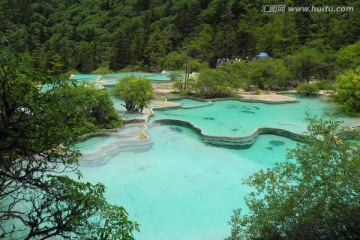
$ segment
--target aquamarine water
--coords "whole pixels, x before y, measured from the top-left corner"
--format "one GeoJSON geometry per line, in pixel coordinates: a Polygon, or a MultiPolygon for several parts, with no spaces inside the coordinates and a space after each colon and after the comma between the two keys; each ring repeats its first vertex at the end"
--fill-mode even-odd
{"type": "MultiPolygon", "coordinates": [[[[324,112],[335,113],[339,110],[335,105],[326,100],[319,98],[300,97],[293,95],[301,100],[297,103],[275,104],[244,102],[236,100],[214,101],[212,105],[208,105],[200,108],[154,110],[156,114],[152,117],[152,121],[163,119],[173,119],[191,122],[195,126],[203,130],[206,135],[237,137],[250,135],[256,128],[265,127],[278,128],[288,130],[297,133],[303,133],[306,129],[306,123],[305,118],[307,112],[311,116],[320,115],[324,112]]],[[[341,118],[349,124],[355,122],[356,118],[344,117],[341,118]]],[[[188,99],[188,103],[195,100],[188,99]]]]}
{"type": "Polygon", "coordinates": [[[126,103],[123,100],[117,97],[113,96],[111,96],[111,99],[113,103],[114,108],[117,110],[122,111],[126,111],[126,109],[123,105],[126,103]]]}
{"type": "Polygon", "coordinates": [[[214,104],[210,101],[200,100],[187,98],[183,98],[181,99],[169,100],[169,101],[178,103],[182,106],[180,107],[186,109],[190,108],[193,108],[209,106],[209,105],[214,104]]]}
{"type": "MultiPolygon", "coordinates": [[[[135,220],[140,224],[141,232],[135,235],[136,239],[145,240],[190,239],[223,239],[230,234],[230,226],[226,225],[230,219],[233,209],[241,207],[246,210],[244,196],[252,190],[248,186],[242,185],[242,180],[258,170],[272,167],[277,162],[284,161],[287,149],[295,146],[295,142],[286,138],[272,135],[261,135],[249,149],[231,149],[211,146],[203,142],[198,134],[188,128],[157,124],[155,120],[167,118],[189,121],[211,135],[232,136],[247,135],[260,126],[288,129],[298,133],[305,130],[305,113],[320,114],[324,111],[336,112],[336,106],[318,98],[300,98],[300,103],[274,104],[250,103],[231,100],[219,101],[212,104],[191,100],[177,100],[186,106],[195,108],[181,108],[155,111],[155,116],[150,119],[147,132],[150,136],[151,142],[140,145],[138,140],[124,138],[124,144],[118,141],[123,137],[99,137],[81,142],[78,146],[85,154],[104,155],[106,161],[92,167],[85,167],[87,159],[83,160],[81,170],[86,181],[94,183],[101,182],[107,187],[106,198],[110,203],[124,206],[129,213],[130,219],[135,220]],[[124,148],[125,143],[130,146],[124,148]]],[[[124,137],[130,127],[128,126],[118,132],[124,131],[124,137]]],[[[343,118],[349,122],[355,120],[350,118],[343,118]]],[[[120,100],[116,100],[115,104],[121,104],[120,100]]]]}
{"type": "Polygon", "coordinates": [[[170,79],[170,78],[169,74],[165,73],[154,73],[136,72],[122,72],[124,73],[119,73],[107,74],[103,76],[104,81],[108,79],[117,79],[121,77],[132,75],[139,77],[143,77],[154,81],[169,81],[170,79]]]}
{"type": "Polygon", "coordinates": [[[195,133],[183,127],[155,125],[150,126],[149,133],[153,143],[149,151],[143,152],[131,149],[112,156],[106,165],[98,167],[82,167],[81,170],[86,180],[94,183],[101,182],[107,187],[106,196],[110,203],[124,206],[130,214],[130,218],[135,220],[140,224],[141,232],[136,235],[136,239],[152,240],[183,239],[222,239],[230,234],[230,228],[227,224],[233,209],[241,207],[245,208],[243,197],[251,190],[242,184],[242,180],[259,169],[271,167],[277,161],[283,161],[286,149],[294,147],[294,142],[282,137],[266,135],[259,137],[257,142],[250,148],[245,150],[234,150],[210,146],[203,143],[195,133]]]}
{"type": "Polygon", "coordinates": [[[123,119],[123,120],[140,119],[146,118],[147,117],[143,115],[146,113],[131,113],[131,114],[127,112],[126,108],[124,106],[125,102],[121,99],[117,97],[113,96],[112,95],[111,99],[113,103],[114,108],[119,112],[123,119]]]}
{"type": "Polygon", "coordinates": [[[95,74],[74,74],[71,78],[71,79],[80,80],[87,80],[91,79],[95,80],[96,78],[100,76],[101,75],[95,74]]]}
{"type": "Polygon", "coordinates": [[[152,81],[170,81],[170,77],[169,74],[160,74],[162,73],[157,74],[140,72],[120,72],[122,73],[104,74],[106,75],[94,74],[76,74],[71,78],[79,82],[94,83],[100,84],[103,85],[114,85],[118,83],[119,78],[126,76],[131,76],[131,75],[148,79],[152,81]]]}
{"type": "Polygon", "coordinates": [[[94,136],[87,139],[76,144],[76,148],[77,146],[80,150],[81,149],[82,154],[90,154],[98,152],[102,147],[106,146],[111,143],[113,139],[111,137],[107,136],[94,136]]]}

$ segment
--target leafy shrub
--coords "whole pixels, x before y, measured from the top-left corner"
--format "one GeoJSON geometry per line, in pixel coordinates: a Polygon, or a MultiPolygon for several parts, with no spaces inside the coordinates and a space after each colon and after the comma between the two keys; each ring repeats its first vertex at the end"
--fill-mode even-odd
{"type": "Polygon", "coordinates": [[[54,101],[58,102],[64,118],[64,124],[71,126],[78,124],[82,120],[82,124],[76,129],[79,130],[79,135],[99,129],[116,128],[122,126],[122,122],[118,114],[114,108],[109,94],[105,91],[96,90],[93,85],[75,86],[77,87],[70,86],[65,88],[65,87],[53,93],[49,102],[54,101]],[[65,109],[72,108],[71,113],[65,109]],[[75,119],[70,120],[70,116],[75,119]]]}
{"type": "Polygon", "coordinates": [[[196,82],[194,78],[190,78],[185,81],[186,80],[176,80],[173,85],[173,88],[178,90],[179,91],[181,95],[188,95],[192,93],[193,93],[195,82],[196,82]],[[186,83],[186,87],[185,85],[186,83]]]}
{"type": "Polygon", "coordinates": [[[120,79],[118,83],[115,87],[115,95],[123,99],[125,103],[124,107],[126,108],[128,112],[142,112],[143,110],[148,104],[153,96],[153,87],[150,82],[150,81],[144,78],[137,77],[133,76],[127,76],[120,79]]]}
{"type": "Polygon", "coordinates": [[[174,81],[183,79],[184,77],[182,73],[178,71],[174,71],[169,73],[170,80],[174,81]]]}
{"type": "Polygon", "coordinates": [[[317,81],[315,84],[319,89],[324,90],[329,90],[333,89],[333,82],[332,82],[328,80],[319,80],[321,81],[317,81]]]}
{"type": "Polygon", "coordinates": [[[60,79],[69,79],[71,75],[79,73],[75,70],[73,69],[68,71],[67,72],[60,75],[59,76],[60,79]]]}
{"type": "Polygon", "coordinates": [[[333,97],[336,102],[341,105],[344,111],[348,113],[353,115],[360,116],[360,66],[355,71],[351,70],[337,77],[336,82],[334,86],[336,93],[333,97]]]}
{"type": "Polygon", "coordinates": [[[185,52],[183,51],[181,52],[175,51],[170,53],[166,56],[164,65],[165,69],[174,70],[182,69],[187,59],[187,56],[185,52]]]}
{"type": "Polygon", "coordinates": [[[251,62],[246,64],[248,67],[242,70],[246,71],[247,82],[258,87],[263,90],[268,89],[280,89],[278,88],[286,89],[289,79],[290,74],[289,70],[285,66],[284,60],[277,59],[279,60],[265,59],[259,59],[255,62],[251,62]]]}
{"type": "Polygon", "coordinates": [[[199,97],[209,98],[224,97],[235,96],[234,85],[229,79],[229,75],[226,72],[218,70],[212,69],[207,69],[199,72],[197,80],[195,84],[194,89],[196,93],[199,97]]]}
{"type": "Polygon", "coordinates": [[[309,82],[313,78],[320,79],[325,77],[328,75],[329,67],[324,58],[323,54],[316,49],[315,48],[303,47],[295,55],[289,56],[286,60],[286,64],[288,68],[289,68],[291,72],[292,78],[298,82],[309,82]]]}
{"type": "Polygon", "coordinates": [[[105,62],[101,64],[97,69],[92,72],[94,74],[106,74],[113,73],[113,71],[109,69],[109,63],[107,62],[105,62]]]}
{"type": "Polygon", "coordinates": [[[360,41],[357,42],[357,43],[341,48],[337,54],[336,55],[336,62],[337,66],[341,69],[354,69],[358,66],[360,65],[360,41]]]}
{"type": "Polygon", "coordinates": [[[307,96],[316,95],[318,92],[319,94],[319,89],[317,85],[316,84],[306,83],[301,83],[297,88],[297,92],[300,94],[307,96]]]}

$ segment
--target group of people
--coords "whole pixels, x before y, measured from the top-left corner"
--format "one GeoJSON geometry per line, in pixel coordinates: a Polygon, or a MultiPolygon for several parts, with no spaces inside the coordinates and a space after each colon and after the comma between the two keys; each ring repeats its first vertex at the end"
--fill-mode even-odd
{"type": "MultiPolygon", "coordinates": [[[[231,59],[227,58],[218,58],[216,64],[216,68],[220,68],[222,65],[230,63],[239,62],[243,60],[240,58],[231,59]]],[[[255,56],[251,58],[250,58],[247,56],[246,55],[245,61],[248,62],[253,61],[257,61],[259,55],[258,55],[256,56],[255,56]]],[[[270,57],[265,57],[268,58],[270,57]]],[[[270,59],[272,59],[271,57],[270,59]]]]}
{"type": "Polygon", "coordinates": [[[217,58],[216,67],[218,68],[222,66],[224,64],[232,63],[237,62],[239,62],[243,59],[239,58],[232,59],[228,58],[219,58],[218,60],[217,58]]]}

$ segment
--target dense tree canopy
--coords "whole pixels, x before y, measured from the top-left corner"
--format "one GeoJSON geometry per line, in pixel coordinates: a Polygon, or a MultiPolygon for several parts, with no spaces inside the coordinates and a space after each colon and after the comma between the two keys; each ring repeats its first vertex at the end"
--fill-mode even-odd
{"type": "Polygon", "coordinates": [[[12,57],[11,52],[1,52],[0,59],[0,238],[12,239],[16,238],[25,239],[57,237],[92,239],[96,238],[101,239],[132,239],[132,232],[138,228],[137,224],[128,220],[127,213],[123,207],[109,205],[104,198],[105,187],[100,184],[93,185],[89,183],[77,182],[61,173],[68,172],[73,172],[76,176],[81,177],[78,167],[79,152],[69,146],[83,134],[102,128],[111,128],[121,126],[121,121],[112,106],[108,95],[89,88],[71,86],[69,81],[51,79],[32,70],[18,57],[12,57]]]}
{"type": "Polygon", "coordinates": [[[242,61],[240,62],[226,63],[217,69],[201,69],[194,79],[190,79],[185,89],[185,80],[180,80],[173,85],[179,90],[184,93],[186,89],[191,93],[195,93],[197,96],[207,98],[223,97],[236,96],[236,93],[239,88],[247,89],[258,88],[264,90],[271,90],[286,89],[290,84],[290,72],[286,67],[284,61],[280,59],[258,59],[257,61],[249,62],[242,61]]]}
{"type": "Polygon", "coordinates": [[[324,78],[329,70],[324,59],[324,54],[313,48],[304,47],[299,50],[299,52],[287,58],[287,65],[291,71],[293,80],[300,82],[305,82],[309,83],[310,80],[315,79],[320,79],[324,78]]]}
{"type": "Polygon", "coordinates": [[[348,69],[350,68],[354,69],[360,66],[360,41],[357,42],[357,43],[349,45],[340,49],[339,51],[336,55],[336,61],[339,67],[344,69],[348,69]]]}
{"type": "Polygon", "coordinates": [[[254,192],[247,196],[246,203],[249,208],[249,213],[242,215],[240,210],[235,210],[230,223],[232,227],[232,234],[228,239],[354,239],[360,238],[360,151],[359,142],[348,139],[351,135],[358,137],[358,133],[352,135],[350,131],[344,132],[339,128],[340,122],[331,118],[322,117],[310,119],[307,133],[303,135],[305,143],[299,144],[295,149],[289,150],[286,162],[279,163],[273,168],[259,171],[244,182],[254,188],[254,192]]]}
{"type": "MultiPolygon", "coordinates": [[[[355,1],[322,1],[318,5],[312,1],[286,1],[286,7],[319,5],[355,7],[352,12],[293,12],[273,13],[261,12],[264,5],[284,4],[280,1],[270,2],[266,0],[259,1],[209,0],[181,0],[177,1],[159,0],[146,1],[138,0],[125,0],[121,1],[107,0],[83,0],[79,1],[59,0],[42,1],[36,0],[21,1],[17,0],[3,0],[0,5],[0,42],[30,56],[33,66],[45,72],[67,71],[73,69],[83,72],[92,72],[105,62],[115,71],[126,67],[148,71],[158,71],[170,66],[168,59],[176,53],[185,52],[188,57],[202,61],[211,66],[215,65],[217,58],[222,57],[230,58],[251,56],[264,51],[276,58],[283,58],[288,55],[296,54],[303,45],[331,57],[334,52],[359,40],[360,30],[358,20],[360,16],[359,3],[355,1]]],[[[347,64],[340,55],[337,61],[340,65],[347,64]]],[[[335,62],[333,58],[329,57],[329,62],[335,62]]],[[[313,62],[318,63],[316,57],[313,62]]]]}

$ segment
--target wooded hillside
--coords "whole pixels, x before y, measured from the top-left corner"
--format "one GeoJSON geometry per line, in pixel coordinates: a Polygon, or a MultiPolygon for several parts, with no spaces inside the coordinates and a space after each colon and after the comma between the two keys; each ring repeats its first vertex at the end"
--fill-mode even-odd
{"type": "Polygon", "coordinates": [[[338,0],[312,1],[286,0],[285,6],[354,6],[354,12],[270,12],[262,12],[263,5],[284,5],[284,1],[220,0],[48,0],[3,0],[0,4],[0,25],[1,45],[13,47],[19,52],[25,53],[36,68],[49,73],[56,74],[68,71],[73,69],[85,73],[91,72],[101,67],[119,70],[127,67],[131,70],[160,71],[164,69],[179,68],[185,58],[197,59],[211,66],[215,65],[217,58],[230,58],[252,56],[260,52],[268,52],[272,57],[281,58],[290,54],[296,54],[300,47],[305,45],[315,49],[328,58],[328,62],[335,61],[334,53],[343,47],[358,41],[360,34],[360,1],[342,1],[338,0]]]}

